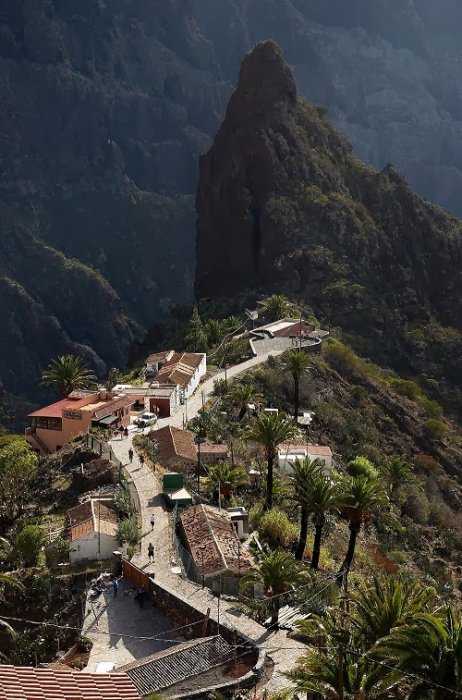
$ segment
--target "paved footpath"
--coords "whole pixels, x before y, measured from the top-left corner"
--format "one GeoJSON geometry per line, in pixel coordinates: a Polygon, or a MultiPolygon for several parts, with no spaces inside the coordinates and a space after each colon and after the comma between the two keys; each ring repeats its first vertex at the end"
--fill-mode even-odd
{"type": "MultiPolygon", "coordinates": [[[[126,467],[134,482],[140,498],[142,532],[140,553],[135,555],[132,560],[135,565],[152,575],[163,585],[205,614],[209,607],[211,611],[211,617],[216,620],[218,600],[207,588],[203,589],[192,581],[186,580],[171,570],[177,563],[174,558],[172,542],[171,517],[166,509],[160,481],[149,467],[140,463],[136,451],[132,463],[129,462],[128,451],[132,444],[133,434],[129,433],[129,437],[124,439],[116,438],[110,443],[115,454],[126,467]],[[150,542],[154,544],[155,552],[154,563],[149,563],[147,549],[150,542]],[[150,519],[152,514],[156,517],[153,532],[151,528],[150,519]]],[[[265,648],[275,665],[273,674],[267,685],[269,691],[275,692],[290,685],[283,673],[291,669],[306,647],[299,642],[289,639],[286,632],[268,630],[245,615],[236,613],[235,604],[221,600],[220,605],[220,620],[265,648]]],[[[195,396],[188,400],[188,419],[194,417],[202,406],[202,391],[206,400],[212,393],[215,379],[224,379],[224,372],[220,372],[199,386],[195,396]]],[[[245,371],[266,361],[269,356],[281,354],[284,350],[269,352],[227,370],[228,380],[245,371]]],[[[183,419],[181,412],[168,419],[158,420],[159,427],[169,424],[181,427],[183,419]]]]}

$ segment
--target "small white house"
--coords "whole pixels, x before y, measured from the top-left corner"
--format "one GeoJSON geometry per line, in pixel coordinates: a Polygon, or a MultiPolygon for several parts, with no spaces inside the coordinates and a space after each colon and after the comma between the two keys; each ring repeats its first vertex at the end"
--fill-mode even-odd
{"type": "Polygon", "coordinates": [[[91,499],[67,511],[67,515],[70,531],[70,538],[69,559],[71,564],[79,561],[88,560],[110,559],[114,550],[118,549],[117,532],[118,519],[116,512],[107,505],[108,500],[98,499],[91,499]]]}
{"type": "Polygon", "coordinates": [[[317,459],[323,467],[324,473],[329,474],[333,468],[333,454],[330,447],[305,443],[281,443],[278,448],[278,463],[280,472],[287,475],[293,473],[293,465],[297,459],[301,461],[306,458],[313,460],[317,459]]]}

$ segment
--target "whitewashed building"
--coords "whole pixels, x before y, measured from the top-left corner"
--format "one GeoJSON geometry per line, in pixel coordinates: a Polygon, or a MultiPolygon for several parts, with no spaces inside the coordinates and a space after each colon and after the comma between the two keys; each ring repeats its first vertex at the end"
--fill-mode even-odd
{"type": "Polygon", "coordinates": [[[333,454],[331,448],[327,446],[318,445],[306,443],[281,443],[278,447],[278,465],[281,473],[288,475],[292,474],[294,464],[297,459],[301,461],[306,458],[313,460],[317,459],[323,467],[324,473],[329,474],[333,468],[333,454]]]}
{"type": "Polygon", "coordinates": [[[70,538],[69,559],[71,564],[80,561],[89,560],[111,559],[113,551],[118,550],[117,532],[118,520],[116,511],[107,506],[108,500],[98,499],[91,499],[67,511],[67,517],[70,530],[70,538]]]}

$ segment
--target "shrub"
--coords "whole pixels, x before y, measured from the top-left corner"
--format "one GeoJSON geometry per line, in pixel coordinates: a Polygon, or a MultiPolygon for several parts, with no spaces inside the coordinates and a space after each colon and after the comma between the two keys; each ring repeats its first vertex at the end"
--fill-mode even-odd
{"type": "Polygon", "coordinates": [[[127,548],[127,556],[130,561],[136,552],[136,546],[134,545],[128,545],[127,548]]]}
{"type": "Polygon", "coordinates": [[[432,440],[441,440],[445,433],[446,429],[445,424],[441,421],[433,418],[426,421],[423,426],[424,433],[426,437],[432,440]]]}
{"type": "Polygon", "coordinates": [[[297,538],[298,532],[298,527],[291,523],[286,513],[282,510],[278,508],[273,508],[264,514],[261,518],[259,528],[259,532],[261,536],[269,545],[272,549],[276,549],[280,547],[286,547],[292,543],[297,538]]]}
{"type": "Polygon", "coordinates": [[[363,476],[369,479],[376,479],[378,476],[378,472],[372,463],[367,457],[363,456],[359,456],[351,460],[348,464],[348,472],[353,476],[363,476]]]}
{"type": "Polygon", "coordinates": [[[358,403],[362,401],[367,395],[367,391],[364,386],[358,385],[354,385],[352,388],[351,393],[351,397],[354,402],[358,403]]]}
{"type": "Polygon", "coordinates": [[[140,536],[140,530],[137,518],[134,514],[133,516],[119,523],[117,535],[119,543],[122,544],[126,542],[130,545],[135,545],[139,542],[140,536]]]}
{"type": "Polygon", "coordinates": [[[402,396],[406,397],[414,401],[418,399],[421,395],[421,390],[419,386],[414,381],[402,379],[391,379],[389,382],[389,386],[397,393],[402,396]]]}
{"type": "Polygon", "coordinates": [[[39,563],[40,552],[44,542],[44,533],[42,529],[35,525],[26,525],[16,536],[13,542],[12,559],[17,563],[22,562],[25,567],[30,567],[35,566],[39,563]]]}
{"type": "Polygon", "coordinates": [[[443,416],[443,408],[437,401],[424,397],[420,402],[421,406],[432,418],[439,419],[443,416]]]}

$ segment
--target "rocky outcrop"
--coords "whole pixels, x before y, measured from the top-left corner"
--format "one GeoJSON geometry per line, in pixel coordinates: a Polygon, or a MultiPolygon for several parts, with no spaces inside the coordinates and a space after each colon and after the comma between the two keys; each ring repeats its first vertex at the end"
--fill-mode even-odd
{"type": "Polygon", "coordinates": [[[212,148],[200,161],[200,180],[196,202],[198,215],[197,242],[196,294],[200,298],[238,295],[246,290],[260,291],[282,290],[309,303],[327,322],[344,327],[361,351],[401,368],[445,377],[459,386],[461,381],[462,317],[462,223],[414,194],[402,176],[390,165],[379,173],[353,156],[350,144],[325,118],[322,111],[297,98],[292,75],[276,43],[269,41],[258,44],[243,60],[238,84],[212,148]]]}
{"type": "Polygon", "coordinates": [[[462,6],[459,0],[389,0],[250,0],[218,0],[212,4],[207,0],[197,0],[197,16],[201,30],[212,42],[225,78],[234,81],[242,55],[258,41],[271,38],[278,42],[293,69],[300,94],[313,103],[328,108],[332,120],[349,138],[357,155],[381,170],[390,161],[404,173],[418,193],[462,216],[462,85],[459,68],[462,52],[457,29],[462,23],[462,6]]]}

